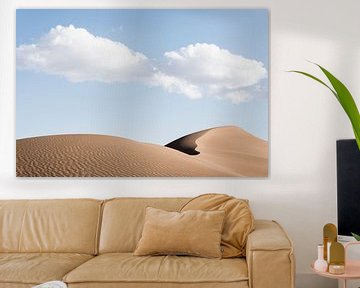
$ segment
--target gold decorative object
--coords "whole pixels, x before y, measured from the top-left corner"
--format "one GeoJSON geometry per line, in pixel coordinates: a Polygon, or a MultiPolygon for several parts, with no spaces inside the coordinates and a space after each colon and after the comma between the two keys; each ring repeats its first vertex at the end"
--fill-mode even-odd
{"type": "Polygon", "coordinates": [[[335,242],[331,244],[330,251],[330,264],[337,264],[342,265],[340,264],[345,264],[345,251],[344,247],[341,243],[335,242]]]}
{"type": "Polygon", "coordinates": [[[344,246],[340,243],[336,242],[333,242],[330,247],[330,258],[329,269],[329,273],[336,274],[343,274],[345,271],[345,250],[344,246]]]}
{"type": "Polygon", "coordinates": [[[328,263],[330,263],[328,257],[328,245],[330,245],[335,242],[337,242],[337,228],[334,224],[330,223],[327,223],[323,228],[323,235],[324,253],[324,259],[327,260],[328,263]]]}

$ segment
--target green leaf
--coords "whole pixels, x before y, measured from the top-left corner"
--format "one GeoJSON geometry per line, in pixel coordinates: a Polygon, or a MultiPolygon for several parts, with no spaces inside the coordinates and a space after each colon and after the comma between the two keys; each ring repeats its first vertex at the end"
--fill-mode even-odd
{"type": "Polygon", "coordinates": [[[359,148],[360,149],[359,143],[360,139],[359,140],[360,132],[360,115],[358,109],[354,100],[351,94],[344,84],[324,68],[316,64],[323,72],[330,82],[334,88],[338,96],[337,98],[350,119],[359,148]]]}
{"type": "Polygon", "coordinates": [[[320,83],[329,89],[334,95],[337,99],[347,115],[351,123],[354,133],[359,150],[360,150],[360,115],[358,109],[354,100],[351,94],[344,84],[328,71],[320,65],[313,63],[318,66],[325,75],[330,82],[333,88],[332,88],[324,82],[318,78],[308,73],[300,71],[294,70],[288,72],[292,72],[304,75],[320,83]]]}
{"type": "Polygon", "coordinates": [[[316,77],[308,73],[296,70],[291,70],[287,72],[292,72],[304,75],[320,83],[329,89],[336,97],[336,98],[338,97],[335,91],[325,83],[323,81],[316,77]]]}
{"type": "Polygon", "coordinates": [[[358,241],[360,241],[360,235],[356,234],[352,232],[351,231],[352,236],[358,241]]]}

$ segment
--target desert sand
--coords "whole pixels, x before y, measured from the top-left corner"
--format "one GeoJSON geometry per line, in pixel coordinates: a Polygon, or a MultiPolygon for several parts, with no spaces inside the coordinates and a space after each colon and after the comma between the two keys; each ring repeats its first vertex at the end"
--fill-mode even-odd
{"type": "Polygon", "coordinates": [[[218,177],[241,176],[266,177],[268,173],[268,143],[248,133],[239,127],[231,126],[226,126],[204,130],[184,136],[164,146],[139,142],[124,138],[112,136],[85,134],[75,134],[55,135],[27,138],[17,140],[16,165],[16,172],[18,177],[116,177],[120,176],[127,177],[135,176],[142,177],[177,176],[193,176],[198,177],[209,176],[218,177]]]}

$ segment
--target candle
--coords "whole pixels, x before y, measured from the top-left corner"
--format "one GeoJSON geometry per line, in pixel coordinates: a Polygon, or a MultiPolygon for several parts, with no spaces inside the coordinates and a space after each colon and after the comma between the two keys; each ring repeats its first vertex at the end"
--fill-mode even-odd
{"type": "Polygon", "coordinates": [[[344,274],[345,272],[345,266],[343,265],[332,264],[330,265],[329,266],[329,273],[338,275],[339,274],[344,274]]]}

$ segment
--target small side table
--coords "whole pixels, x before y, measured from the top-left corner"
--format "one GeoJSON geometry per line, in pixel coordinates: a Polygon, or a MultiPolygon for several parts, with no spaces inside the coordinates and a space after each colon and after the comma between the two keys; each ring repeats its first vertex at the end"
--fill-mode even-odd
{"type": "Polygon", "coordinates": [[[315,270],[313,264],[311,266],[312,270],[317,274],[323,277],[338,279],[339,281],[343,280],[343,288],[347,288],[347,281],[349,280],[353,280],[360,279],[360,260],[347,260],[347,248],[352,245],[360,245],[360,242],[349,242],[344,245],[345,249],[345,272],[346,273],[337,275],[326,272],[322,272],[315,270]]]}

